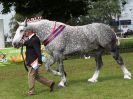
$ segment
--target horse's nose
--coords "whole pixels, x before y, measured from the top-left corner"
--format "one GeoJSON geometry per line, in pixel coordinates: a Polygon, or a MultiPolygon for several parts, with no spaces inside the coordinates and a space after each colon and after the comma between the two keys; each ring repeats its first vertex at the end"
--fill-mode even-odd
{"type": "Polygon", "coordinates": [[[12,46],[14,47],[15,46],[15,42],[12,42],[12,46]]]}
{"type": "Polygon", "coordinates": [[[19,42],[12,42],[12,46],[15,48],[18,48],[22,46],[23,45],[19,42]]]}
{"type": "Polygon", "coordinates": [[[12,42],[12,45],[13,47],[17,47],[17,43],[16,42],[12,42]]]}

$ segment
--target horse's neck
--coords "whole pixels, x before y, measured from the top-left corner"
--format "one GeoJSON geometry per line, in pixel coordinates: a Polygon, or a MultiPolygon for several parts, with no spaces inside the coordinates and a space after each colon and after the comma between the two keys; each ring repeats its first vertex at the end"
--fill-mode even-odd
{"type": "Polygon", "coordinates": [[[46,20],[42,20],[42,21],[34,23],[29,24],[29,27],[33,29],[37,34],[42,42],[51,34],[53,27],[54,29],[55,22],[53,21],[46,20]]]}

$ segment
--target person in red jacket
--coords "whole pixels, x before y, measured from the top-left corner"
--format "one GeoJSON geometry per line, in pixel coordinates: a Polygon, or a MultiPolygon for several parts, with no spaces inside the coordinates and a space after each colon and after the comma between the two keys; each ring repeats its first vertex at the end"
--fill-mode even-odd
{"type": "Polygon", "coordinates": [[[32,30],[27,31],[25,32],[25,36],[26,36],[29,38],[22,43],[26,46],[26,63],[28,70],[28,81],[29,89],[28,94],[29,96],[34,95],[35,95],[35,80],[36,80],[45,85],[49,87],[50,87],[50,91],[53,91],[54,84],[55,84],[53,80],[49,80],[39,75],[38,72],[39,67],[42,63],[42,61],[41,56],[42,58],[41,51],[41,45],[40,40],[32,30]]]}

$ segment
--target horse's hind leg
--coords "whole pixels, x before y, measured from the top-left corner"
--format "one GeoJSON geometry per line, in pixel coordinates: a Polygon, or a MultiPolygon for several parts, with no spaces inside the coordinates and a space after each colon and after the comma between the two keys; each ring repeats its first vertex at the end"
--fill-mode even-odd
{"type": "Polygon", "coordinates": [[[120,66],[122,70],[124,75],[124,79],[131,79],[131,74],[127,69],[123,61],[122,56],[121,58],[118,48],[118,46],[116,45],[112,46],[110,46],[109,49],[110,52],[113,57],[120,66]]]}
{"type": "Polygon", "coordinates": [[[96,53],[95,59],[96,63],[96,68],[95,72],[91,78],[87,80],[89,81],[87,82],[93,82],[91,83],[97,82],[97,78],[98,80],[100,70],[103,64],[102,59],[102,55],[104,51],[105,50],[100,50],[100,51],[96,53]]]}
{"type": "Polygon", "coordinates": [[[64,68],[63,59],[61,57],[59,64],[59,71],[61,74],[61,80],[59,84],[57,85],[60,87],[65,87],[66,81],[67,81],[66,76],[66,72],[65,74],[64,68]]]}

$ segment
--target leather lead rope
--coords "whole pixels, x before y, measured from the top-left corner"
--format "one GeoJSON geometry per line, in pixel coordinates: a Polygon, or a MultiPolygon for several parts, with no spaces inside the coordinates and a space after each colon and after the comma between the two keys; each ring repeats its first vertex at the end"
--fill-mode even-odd
{"type": "Polygon", "coordinates": [[[27,72],[28,72],[28,69],[24,58],[23,51],[23,44],[21,47],[21,53],[24,64],[24,67],[27,72]]]}

